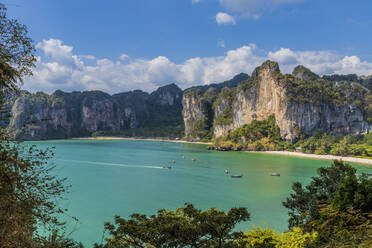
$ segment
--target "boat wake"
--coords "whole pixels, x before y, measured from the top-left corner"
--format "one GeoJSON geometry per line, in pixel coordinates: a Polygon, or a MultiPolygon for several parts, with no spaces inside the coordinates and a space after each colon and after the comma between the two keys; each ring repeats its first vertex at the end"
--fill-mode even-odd
{"type": "Polygon", "coordinates": [[[85,164],[102,165],[114,166],[119,167],[136,168],[140,168],[157,169],[163,169],[163,167],[159,166],[150,166],[140,165],[136,165],[120,164],[116,163],[98,162],[91,161],[75,160],[57,159],[55,160],[61,161],[78,163],[85,164]]]}

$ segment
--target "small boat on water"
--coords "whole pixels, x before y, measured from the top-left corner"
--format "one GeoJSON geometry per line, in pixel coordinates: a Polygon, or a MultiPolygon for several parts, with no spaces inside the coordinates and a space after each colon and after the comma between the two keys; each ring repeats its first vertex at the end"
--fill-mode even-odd
{"type": "Polygon", "coordinates": [[[227,169],[223,172],[226,174],[229,174],[229,171],[227,169]]]}
{"type": "Polygon", "coordinates": [[[243,175],[231,175],[232,178],[242,178],[243,175]]]}
{"type": "Polygon", "coordinates": [[[197,160],[194,158],[190,159],[194,162],[197,160]]]}
{"type": "Polygon", "coordinates": [[[273,172],[275,173],[270,173],[270,176],[280,176],[280,173],[279,173],[273,172]]]}
{"type": "Polygon", "coordinates": [[[173,159],[172,163],[176,163],[175,159],[174,161],[173,159]]]}
{"type": "Polygon", "coordinates": [[[166,169],[172,169],[172,167],[170,166],[164,166],[161,168],[166,169]]]}

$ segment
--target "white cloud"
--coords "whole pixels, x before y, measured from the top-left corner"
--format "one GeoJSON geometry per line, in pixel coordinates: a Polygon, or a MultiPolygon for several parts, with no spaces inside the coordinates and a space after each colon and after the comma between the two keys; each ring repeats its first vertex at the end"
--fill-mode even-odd
{"type": "Polygon", "coordinates": [[[234,13],[238,14],[242,17],[246,17],[250,18],[257,19],[266,11],[272,11],[280,5],[297,3],[305,1],[303,0],[219,0],[220,5],[224,8],[234,13]]]}
{"type": "Polygon", "coordinates": [[[216,22],[219,24],[236,24],[235,18],[232,16],[226,13],[220,12],[218,14],[217,12],[215,19],[216,17],[216,22]]]}
{"type": "Polygon", "coordinates": [[[24,88],[33,91],[40,90],[50,92],[60,89],[67,91],[78,90],[101,90],[111,93],[115,93],[137,89],[151,91],[160,86],[175,82],[182,88],[187,88],[196,85],[220,82],[230,79],[235,75],[242,72],[250,73],[263,62],[268,59],[278,61],[282,72],[289,73],[300,63],[319,74],[330,74],[335,73],[342,74],[355,73],[361,75],[372,75],[372,62],[363,61],[355,56],[349,56],[341,57],[334,53],[326,51],[295,51],[288,48],[284,48],[261,55],[256,50],[256,45],[252,44],[228,51],[224,55],[215,57],[195,57],[178,64],[173,62],[167,57],[161,56],[151,59],[132,59],[124,63],[107,59],[97,59],[92,56],[89,65],[81,59],[85,56],[73,54],[73,46],[64,45],[62,41],[52,39],[39,42],[36,47],[45,54],[38,58],[37,65],[34,71],[34,76],[26,80],[24,88]]]}
{"type": "Polygon", "coordinates": [[[120,55],[120,60],[125,60],[131,58],[126,54],[124,53],[120,55]]]}
{"type": "Polygon", "coordinates": [[[194,3],[198,3],[202,0],[192,0],[193,5],[194,3]]]}
{"type": "Polygon", "coordinates": [[[96,58],[92,55],[80,55],[79,57],[84,59],[93,60],[96,58]]]}

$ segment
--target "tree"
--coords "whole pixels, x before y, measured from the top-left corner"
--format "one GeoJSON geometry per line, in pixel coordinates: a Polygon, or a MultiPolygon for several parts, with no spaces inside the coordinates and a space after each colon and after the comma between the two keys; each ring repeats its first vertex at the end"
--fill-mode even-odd
{"type": "Polygon", "coordinates": [[[320,217],[320,205],[325,204],[330,204],[332,201],[338,189],[339,185],[343,182],[346,177],[355,175],[356,171],[353,167],[340,161],[335,160],[331,166],[327,168],[322,167],[317,170],[318,176],[313,178],[310,184],[304,188],[301,183],[295,182],[292,187],[293,192],[286,200],[283,204],[289,211],[289,228],[299,226],[301,227],[306,226],[307,223],[320,217]]]}
{"type": "Polygon", "coordinates": [[[59,222],[57,218],[59,214],[63,214],[67,211],[57,206],[59,200],[60,201],[68,188],[64,185],[64,179],[59,179],[52,173],[53,167],[48,164],[48,160],[54,155],[51,149],[43,150],[39,150],[35,145],[27,146],[17,142],[2,140],[0,143],[0,241],[1,247],[36,247],[35,238],[40,238],[36,228],[42,228],[46,231],[50,231],[63,228],[63,223],[59,222]]]}
{"type": "Polygon", "coordinates": [[[28,37],[27,27],[21,24],[15,19],[9,19],[7,16],[6,7],[0,3],[0,86],[2,90],[7,89],[15,90],[18,89],[17,83],[22,81],[25,76],[32,74],[32,68],[36,60],[34,54],[35,50],[32,43],[32,39],[28,37]]]}
{"type": "MultiPolygon", "coordinates": [[[[29,146],[22,143],[11,141],[5,128],[0,127],[0,247],[4,248],[63,247],[81,247],[81,245],[71,240],[65,238],[59,233],[63,232],[64,223],[58,222],[58,215],[66,213],[66,210],[58,206],[58,202],[63,199],[68,188],[64,184],[65,179],[60,179],[53,174],[53,168],[48,161],[53,155],[52,149],[40,150],[35,145],[29,146]],[[50,237],[43,237],[37,230],[53,233],[50,237]]],[[[24,76],[31,75],[35,60],[33,42],[27,35],[27,28],[16,20],[8,19],[5,6],[0,3],[0,112],[7,117],[7,112],[4,108],[5,96],[18,90],[18,83],[23,81],[24,76]]]]}
{"type": "Polygon", "coordinates": [[[282,204],[289,209],[289,227],[292,228],[298,226],[309,232],[317,232],[319,235],[314,243],[315,247],[371,247],[372,243],[372,182],[364,175],[358,178],[355,175],[356,170],[349,165],[338,161],[334,161],[331,167],[318,169],[319,176],[313,178],[310,184],[304,188],[300,183],[295,183],[293,186],[294,193],[282,204]]]}
{"type": "Polygon", "coordinates": [[[297,227],[292,230],[293,231],[286,232],[280,235],[277,231],[272,230],[268,228],[264,229],[260,227],[256,227],[251,230],[244,233],[243,237],[237,239],[235,243],[237,248],[305,248],[310,247],[317,236],[317,232],[311,233],[304,233],[302,229],[297,227]]]}
{"type": "Polygon", "coordinates": [[[333,208],[340,210],[344,210],[349,207],[360,210],[365,213],[368,212],[372,212],[372,181],[365,176],[361,177],[359,180],[355,175],[351,175],[346,178],[339,187],[334,197],[332,204],[333,208]]]}
{"type": "Polygon", "coordinates": [[[106,238],[106,244],[102,245],[95,245],[95,247],[113,248],[130,247],[136,247],[140,248],[147,247],[196,247],[200,248],[215,247],[234,247],[234,240],[242,236],[242,232],[234,232],[233,230],[236,224],[240,222],[249,220],[250,215],[245,208],[233,208],[226,213],[215,208],[203,211],[195,208],[190,204],[186,204],[186,207],[178,208],[175,212],[166,210],[159,210],[157,215],[148,216],[139,214],[132,214],[128,220],[115,216],[115,224],[105,223],[105,230],[110,233],[110,237],[106,238]]]}
{"type": "Polygon", "coordinates": [[[352,175],[343,180],[334,196],[331,204],[321,206],[319,211],[320,217],[308,223],[307,225],[319,233],[318,242],[320,244],[325,244],[334,247],[346,246],[347,244],[351,247],[371,247],[372,243],[372,181],[363,176],[358,180],[356,176],[352,175]]]}

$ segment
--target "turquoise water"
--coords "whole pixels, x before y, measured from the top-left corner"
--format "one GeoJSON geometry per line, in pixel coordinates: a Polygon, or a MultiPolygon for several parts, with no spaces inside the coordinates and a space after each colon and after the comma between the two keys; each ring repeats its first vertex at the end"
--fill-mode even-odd
{"type": "MultiPolygon", "coordinates": [[[[72,185],[67,201],[63,203],[69,210],[69,214],[78,218],[80,223],[71,225],[72,237],[90,247],[92,243],[101,241],[104,222],[113,220],[115,214],[126,218],[133,212],[152,214],[162,208],[174,210],[188,202],[193,204],[198,208],[205,209],[213,207],[226,210],[235,207],[246,207],[251,214],[251,221],[238,225],[239,229],[248,229],[254,225],[267,226],[283,231],[287,228],[287,210],[280,204],[289,195],[292,183],[296,181],[308,183],[318,167],[330,165],[330,161],[318,160],[267,154],[240,152],[227,152],[207,151],[205,145],[150,141],[104,140],[62,140],[33,142],[40,147],[55,147],[55,159],[56,171],[59,176],[68,178],[68,182],[72,185]],[[224,174],[226,168],[233,174],[243,174],[242,179],[234,179],[224,174]],[[278,177],[268,176],[270,172],[278,172],[282,175],[278,177]],[[172,166],[172,169],[163,169],[162,166],[172,166]],[[184,160],[181,155],[185,156],[184,160]]],[[[361,171],[369,171],[367,167],[355,165],[361,171]]]]}

